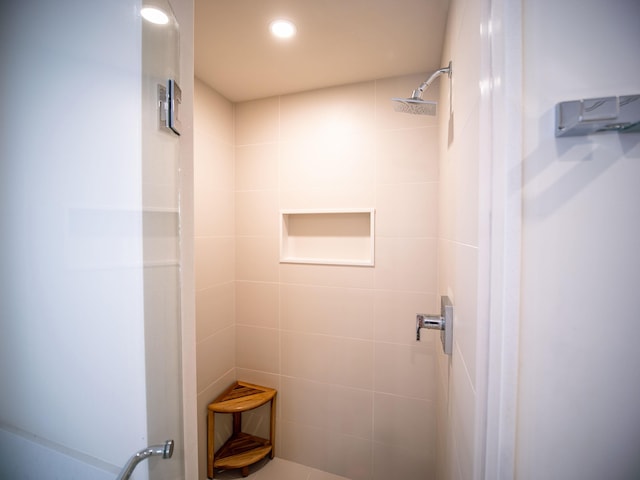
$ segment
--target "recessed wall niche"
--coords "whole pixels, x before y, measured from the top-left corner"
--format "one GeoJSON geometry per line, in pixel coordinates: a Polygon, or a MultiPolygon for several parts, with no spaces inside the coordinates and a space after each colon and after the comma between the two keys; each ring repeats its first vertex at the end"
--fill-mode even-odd
{"type": "Polygon", "coordinates": [[[375,209],[309,210],[281,210],[280,215],[280,263],[289,263],[364,266],[374,266],[374,237],[375,209]]]}

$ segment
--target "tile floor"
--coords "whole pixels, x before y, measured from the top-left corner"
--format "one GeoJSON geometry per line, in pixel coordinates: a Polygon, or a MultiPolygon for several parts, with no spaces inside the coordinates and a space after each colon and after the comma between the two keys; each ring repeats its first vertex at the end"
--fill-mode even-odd
{"type": "MultiPolygon", "coordinates": [[[[244,478],[251,480],[348,480],[347,478],[329,473],[276,457],[272,460],[266,459],[251,466],[249,476],[244,478]]],[[[215,480],[234,480],[243,478],[240,470],[231,470],[220,473],[216,473],[215,480]]]]}

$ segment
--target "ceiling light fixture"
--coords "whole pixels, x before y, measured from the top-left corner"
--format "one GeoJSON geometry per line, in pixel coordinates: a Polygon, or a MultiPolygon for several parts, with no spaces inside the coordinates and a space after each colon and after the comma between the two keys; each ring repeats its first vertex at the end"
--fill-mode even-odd
{"type": "Polygon", "coordinates": [[[143,7],[140,12],[143,18],[152,23],[160,25],[164,25],[169,22],[169,18],[167,14],[161,10],[157,8],[153,7],[143,7]]]}
{"type": "Polygon", "coordinates": [[[273,35],[279,38],[289,38],[293,37],[296,33],[296,26],[290,21],[281,19],[273,21],[270,25],[270,30],[273,35]]]}

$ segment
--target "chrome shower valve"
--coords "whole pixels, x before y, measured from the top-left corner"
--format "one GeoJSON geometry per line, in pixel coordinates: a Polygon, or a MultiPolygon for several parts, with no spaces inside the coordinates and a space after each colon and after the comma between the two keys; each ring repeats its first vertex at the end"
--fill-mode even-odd
{"type": "Polygon", "coordinates": [[[441,311],[440,315],[426,314],[416,314],[416,340],[420,342],[420,330],[423,328],[441,330],[441,340],[443,348],[445,354],[452,354],[453,316],[453,306],[448,296],[443,296],[441,299],[441,311]]]}

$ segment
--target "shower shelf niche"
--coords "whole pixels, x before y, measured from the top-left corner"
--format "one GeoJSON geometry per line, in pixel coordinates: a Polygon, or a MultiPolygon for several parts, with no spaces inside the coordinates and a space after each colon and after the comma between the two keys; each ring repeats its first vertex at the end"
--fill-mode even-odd
{"type": "Polygon", "coordinates": [[[374,234],[375,212],[373,208],[367,209],[293,210],[281,210],[280,215],[280,263],[287,263],[364,266],[374,266],[374,234]]]}

